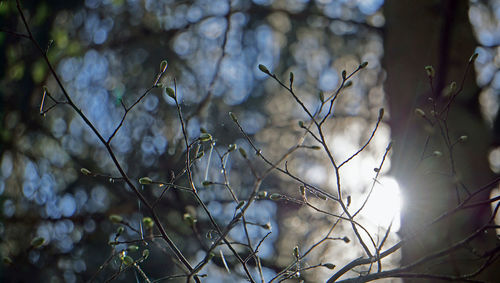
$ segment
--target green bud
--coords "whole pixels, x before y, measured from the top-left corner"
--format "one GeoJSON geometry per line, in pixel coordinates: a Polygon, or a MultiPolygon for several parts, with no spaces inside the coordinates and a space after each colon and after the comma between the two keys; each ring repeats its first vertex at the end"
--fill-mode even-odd
{"type": "Polygon", "coordinates": [[[201,152],[198,152],[197,156],[196,154],[196,159],[202,158],[204,155],[204,151],[199,151],[201,152]]]}
{"type": "Polygon", "coordinates": [[[314,150],[321,150],[321,147],[316,145],[314,146],[309,147],[314,150]]]}
{"type": "Polygon", "coordinates": [[[119,215],[115,214],[111,214],[109,217],[109,220],[114,223],[121,223],[123,221],[123,217],[122,217],[119,215]]]}
{"type": "Polygon", "coordinates": [[[245,158],[247,158],[247,154],[245,150],[244,149],[240,147],[239,149],[238,149],[243,158],[247,159],[245,158]]]}
{"type": "Polygon", "coordinates": [[[429,66],[425,66],[426,74],[427,72],[428,77],[433,78],[435,75],[435,71],[433,67],[434,66],[427,65],[429,66]]]}
{"type": "Polygon", "coordinates": [[[203,142],[210,141],[212,140],[212,136],[208,133],[202,133],[199,138],[201,142],[202,141],[203,142]]]}
{"type": "Polygon", "coordinates": [[[161,73],[165,72],[168,66],[168,64],[167,60],[162,60],[160,64],[160,71],[161,73]]]}
{"type": "Polygon", "coordinates": [[[245,205],[245,200],[244,202],[243,200],[239,202],[236,208],[236,210],[241,209],[239,208],[243,207],[244,203],[245,205]]]}
{"type": "Polygon", "coordinates": [[[127,250],[131,252],[133,252],[138,251],[139,247],[136,245],[131,245],[127,247],[127,250]]]}
{"type": "Polygon", "coordinates": [[[147,229],[152,229],[154,225],[154,220],[153,222],[152,218],[148,217],[144,217],[142,220],[142,221],[144,225],[147,229]]]}
{"type": "Polygon", "coordinates": [[[81,168],[80,170],[82,174],[83,174],[88,176],[92,174],[91,171],[85,168],[81,168]]]}
{"type": "Polygon", "coordinates": [[[126,265],[130,265],[134,263],[134,262],[133,258],[127,255],[125,256],[124,256],[121,258],[122,262],[126,265]]]}
{"type": "Polygon", "coordinates": [[[190,226],[193,226],[197,221],[191,214],[187,213],[186,212],[183,216],[183,220],[187,222],[190,226]]]}
{"type": "Polygon", "coordinates": [[[305,186],[301,185],[299,188],[299,190],[302,196],[305,196],[306,192],[305,190],[305,186]]]}
{"type": "Polygon", "coordinates": [[[124,227],[123,226],[119,226],[117,229],[116,235],[118,236],[122,234],[124,231],[124,227]]]}
{"type": "Polygon", "coordinates": [[[139,183],[143,185],[150,184],[152,183],[152,179],[148,177],[143,177],[139,179],[139,183]]]}
{"type": "Polygon", "coordinates": [[[146,259],[149,257],[149,253],[150,253],[148,249],[144,249],[142,252],[142,256],[145,260],[146,259]]]}
{"type": "Polygon", "coordinates": [[[269,74],[269,71],[266,66],[265,66],[261,64],[258,65],[259,70],[263,72],[264,73],[269,74]]]}
{"type": "Polygon", "coordinates": [[[323,266],[331,270],[332,270],[337,266],[331,263],[326,263],[324,264],[323,265],[323,266]]]}
{"type": "Polygon", "coordinates": [[[424,111],[422,109],[418,108],[415,109],[415,114],[420,115],[418,116],[424,117],[426,116],[424,111]]]}
{"type": "Polygon", "coordinates": [[[166,90],[167,95],[174,99],[176,98],[176,96],[175,92],[171,87],[167,87],[166,90]]]}
{"type": "Polygon", "coordinates": [[[268,197],[272,200],[280,200],[282,197],[283,196],[277,193],[274,193],[272,194],[268,197]]]}
{"type": "Polygon", "coordinates": [[[213,184],[213,182],[209,181],[203,181],[202,184],[204,186],[208,186],[213,184]]]}
{"type": "Polygon", "coordinates": [[[237,118],[235,114],[231,112],[229,112],[229,114],[231,118],[234,122],[238,122],[237,118]]]}
{"type": "Polygon", "coordinates": [[[366,62],[362,62],[359,66],[360,70],[361,69],[365,68],[368,64],[368,62],[364,61],[366,62]]]}
{"type": "Polygon", "coordinates": [[[441,151],[434,151],[433,154],[433,156],[437,157],[441,157],[443,155],[441,151]]]}
{"type": "Polygon", "coordinates": [[[34,248],[38,248],[42,246],[45,242],[45,239],[42,237],[36,237],[31,240],[31,246],[34,248]]]}

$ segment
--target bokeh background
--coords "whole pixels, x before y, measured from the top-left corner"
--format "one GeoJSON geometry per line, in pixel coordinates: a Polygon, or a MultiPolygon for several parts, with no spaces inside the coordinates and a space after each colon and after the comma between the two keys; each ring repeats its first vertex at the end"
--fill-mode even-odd
{"type": "MultiPolygon", "coordinates": [[[[105,137],[110,136],[124,114],[119,100],[130,106],[153,82],[163,59],[169,62],[161,83],[173,87],[175,80],[190,139],[198,138],[202,127],[216,139],[215,145],[204,144],[205,155],[193,168],[200,195],[218,222],[224,224],[232,219],[236,205],[224,187],[201,187],[202,180],[224,181],[218,152],[223,152],[233,143],[245,149],[256,169],[265,167],[227,115],[230,111],[236,114],[244,129],[270,160],[277,160],[304,134],[296,122],[307,119],[307,115],[285,90],[256,67],[263,64],[285,82],[293,71],[295,91],[310,110],[318,109],[320,91],[327,96],[333,93],[342,81],[341,70],[354,71],[361,62],[368,61],[368,67],[353,77],[353,86],[345,90],[334,106],[335,116],[324,125],[335,158],[342,161],[352,155],[370,137],[381,107],[386,109],[386,117],[367,149],[341,169],[345,193],[352,196],[352,207],[359,207],[372,184],[386,147],[391,139],[391,116],[395,107],[384,91],[385,79],[397,76],[389,56],[397,56],[399,65],[411,64],[415,87],[399,95],[407,97],[430,88],[423,67],[433,60],[432,43],[421,42],[419,46],[430,62],[409,63],[414,52],[392,38],[391,46],[385,41],[398,20],[394,5],[380,0],[331,1],[327,0],[213,1],[86,0],[82,1],[21,1],[34,34],[40,45],[48,48],[47,54],[75,103],[105,137]],[[402,58],[386,51],[399,47],[402,58]]],[[[91,177],[80,174],[81,167],[106,175],[117,176],[117,171],[102,145],[80,118],[67,105],[58,105],[42,117],[39,113],[43,85],[57,98],[64,99],[42,58],[28,40],[3,32],[0,36],[0,230],[0,254],[13,260],[0,266],[0,282],[81,282],[89,280],[109,257],[117,225],[109,221],[108,215],[118,214],[138,230],[144,213],[134,194],[121,182],[112,182],[104,177],[91,177]],[[38,236],[47,240],[40,249],[30,249],[30,240],[38,236]]],[[[119,160],[132,179],[148,176],[155,180],[169,181],[171,171],[178,173],[184,168],[183,138],[174,102],[162,89],[154,89],[130,114],[111,144],[119,160]]],[[[265,279],[269,280],[292,261],[294,246],[309,247],[323,237],[334,220],[292,201],[263,199],[255,202],[246,214],[247,220],[256,223],[248,232],[252,241],[256,243],[271,231],[259,250],[265,279]]],[[[455,65],[463,72],[468,58],[474,51],[480,53],[470,80],[481,88],[475,100],[488,133],[488,150],[482,157],[494,173],[500,172],[500,150],[496,149],[500,54],[500,1],[476,1],[466,2],[465,24],[472,24],[473,50],[461,50],[466,56],[455,65]]],[[[172,189],[158,204],[159,213],[174,241],[192,262],[199,262],[205,255],[203,244],[210,229],[207,217],[189,193],[172,189]],[[200,233],[205,238],[200,240],[182,218],[186,211],[196,216],[200,233]]],[[[392,160],[387,158],[371,199],[360,217],[363,224],[380,240],[390,225],[391,231],[387,246],[398,239],[401,207],[405,202],[391,168],[392,160]]],[[[302,148],[287,160],[289,170],[331,193],[336,193],[334,174],[323,152],[302,148]]],[[[340,223],[332,237],[350,237],[350,242],[332,241],[315,250],[304,264],[333,263],[339,267],[363,254],[347,223],[340,223]]],[[[152,280],[180,273],[163,245],[150,243],[139,248],[151,250],[151,257],[141,266],[152,280]]],[[[248,196],[254,179],[244,159],[236,152],[222,161],[228,169],[230,183],[241,198],[248,196]]],[[[244,282],[241,271],[231,254],[222,248],[230,265],[236,265],[232,274],[226,271],[219,255],[200,273],[208,275],[204,282],[244,282]]],[[[261,190],[300,198],[298,183],[276,172],[265,179],[261,190]]],[[[14,1],[0,1],[0,28],[25,33],[14,1]]],[[[324,281],[333,271],[317,267],[300,275],[308,282],[324,281]]],[[[104,281],[116,272],[121,261],[114,259],[97,276],[96,281],[104,281]]],[[[338,212],[339,206],[312,196],[310,201],[329,211],[338,212]]],[[[156,199],[163,191],[156,186],[142,186],[142,190],[149,199],[156,199]]],[[[116,277],[117,281],[143,280],[132,269],[116,277]]],[[[237,226],[229,235],[235,241],[246,241],[242,226],[237,226]]],[[[397,252],[387,260],[387,267],[398,266],[401,255],[397,252]]],[[[429,10],[448,1],[421,1],[429,10]]],[[[137,239],[137,234],[128,228],[120,240],[137,239]]],[[[439,39],[440,29],[426,31],[439,39]]],[[[318,145],[309,136],[305,145],[318,145]]],[[[412,29],[408,29],[406,37],[412,37],[412,29]]],[[[412,109],[421,103],[413,101],[412,109]]]]}

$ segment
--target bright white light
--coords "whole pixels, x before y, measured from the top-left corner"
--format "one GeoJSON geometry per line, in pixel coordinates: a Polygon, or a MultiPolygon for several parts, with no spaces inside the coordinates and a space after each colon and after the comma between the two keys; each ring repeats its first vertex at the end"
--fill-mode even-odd
{"type": "Polygon", "coordinates": [[[391,230],[396,232],[399,228],[400,224],[400,211],[402,204],[402,198],[401,198],[399,186],[395,179],[390,177],[382,177],[376,185],[368,201],[361,214],[369,221],[378,226],[387,228],[390,225],[391,221],[393,222],[391,230]]]}

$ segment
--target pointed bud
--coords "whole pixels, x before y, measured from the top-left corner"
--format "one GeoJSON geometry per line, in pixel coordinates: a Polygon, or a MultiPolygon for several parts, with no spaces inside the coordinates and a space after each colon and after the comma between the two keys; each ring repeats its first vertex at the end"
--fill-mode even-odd
{"type": "Polygon", "coordinates": [[[229,112],[229,114],[231,118],[234,122],[238,122],[238,120],[235,114],[231,112],[229,112]]]}
{"type": "Polygon", "coordinates": [[[324,92],[322,91],[320,91],[319,96],[321,102],[324,102],[325,101],[324,92]]]}
{"type": "Polygon", "coordinates": [[[239,202],[236,208],[236,210],[240,209],[245,203],[246,202],[242,200],[242,201],[239,202]]]}
{"type": "Polygon", "coordinates": [[[424,111],[422,109],[418,108],[415,109],[415,114],[417,114],[419,116],[424,117],[426,116],[424,111]]]}
{"type": "Polygon", "coordinates": [[[168,64],[167,60],[162,60],[160,64],[160,71],[161,73],[165,72],[168,66],[168,64]]]}
{"type": "Polygon", "coordinates": [[[345,80],[347,75],[346,70],[343,70],[341,74],[343,80],[345,80]]]}
{"type": "Polygon", "coordinates": [[[349,194],[347,197],[347,207],[349,207],[351,203],[351,197],[349,194]]]}
{"type": "Polygon", "coordinates": [[[331,270],[332,270],[337,266],[331,263],[326,263],[324,264],[323,265],[323,266],[331,270]]]}
{"type": "Polygon", "coordinates": [[[152,183],[152,179],[148,177],[143,177],[139,179],[139,183],[143,185],[147,184],[151,184],[152,183]]]}
{"type": "Polygon", "coordinates": [[[202,133],[199,138],[201,142],[202,141],[203,142],[210,141],[212,140],[212,136],[208,133],[202,133]]]}
{"type": "Polygon", "coordinates": [[[270,74],[269,71],[266,66],[265,66],[261,64],[258,65],[259,70],[263,72],[263,73],[270,74]]]}
{"type": "Polygon", "coordinates": [[[167,87],[166,90],[167,95],[174,99],[176,98],[176,96],[175,92],[171,87],[167,87]]]}
{"type": "Polygon", "coordinates": [[[121,223],[123,221],[123,217],[122,217],[119,215],[115,214],[111,214],[109,217],[109,220],[114,223],[121,223]]]}
{"type": "Polygon", "coordinates": [[[213,184],[213,182],[209,181],[203,181],[202,184],[204,186],[208,186],[213,184]]]}
{"type": "Polygon", "coordinates": [[[240,147],[239,150],[240,153],[242,157],[246,159],[247,158],[247,154],[245,150],[244,149],[240,147]]]}
{"type": "Polygon", "coordinates": [[[349,80],[350,81],[348,81],[344,84],[344,88],[347,88],[353,85],[353,82],[349,80]]]}
{"type": "Polygon", "coordinates": [[[36,249],[37,248],[41,247],[45,242],[45,239],[42,237],[36,237],[31,240],[31,246],[36,249]]]}
{"type": "Polygon", "coordinates": [[[361,69],[365,68],[368,64],[368,62],[364,61],[366,62],[362,62],[359,66],[360,70],[361,69]]]}
{"type": "Polygon", "coordinates": [[[291,71],[289,76],[290,82],[290,86],[292,86],[293,85],[294,77],[293,71],[292,73],[291,71]]]}
{"type": "Polygon", "coordinates": [[[124,231],[124,227],[122,226],[121,226],[117,228],[116,236],[117,234],[117,236],[121,235],[124,231]]]}
{"type": "Polygon", "coordinates": [[[150,253],[148,249],[144,249],[142,253],[142,256],[145,260],[146,259],[149,257],[149,253],[150,253]]]}
{"type": "Polygon", "coordinates": [[[299,190],[302,196],[304,197],[306,193],[305,188],[305,186],[301,185],[299,188],[299,190]]]}
{"type": "Polygon", "coordinates": [[[379,111],[379,115],[378,119],[381,120],[382,120],[383,116],[384,116],[384,112],[385,112],[384,108],[380,108],[379,111]]]}
{"type": "Polygon", "coordinates": [[[85,168],[81,168],[80,170],[82,174],[83,174],[88,176],[92,174],[91,171],[85,168]]]}

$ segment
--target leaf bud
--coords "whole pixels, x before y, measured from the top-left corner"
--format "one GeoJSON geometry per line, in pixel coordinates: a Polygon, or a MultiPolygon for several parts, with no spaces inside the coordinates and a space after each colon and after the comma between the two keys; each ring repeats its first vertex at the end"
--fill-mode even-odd
{"type": "Polygon", "coordinates": [[[331,263],[326,263],[324,264],[323,265],[323,266],[331,270],[332,270],[337,266],[331,263]]]}
{"type": "Polygon", "coordinates": [[[152,179],[148,177],[143,177],[139,179],[139,183],[143,185],[147,184],[151,184],[152,183],[152,179]]]}
{"type": "Polygon", "coordinates": [[[270,74],[268,68],[265,66],[261,64],[258,65],[259,70],[263,72],[263,73],[270,74]]]}
{"type": "Polygon", "coordinates": [[[359,68],[361,69],[365,68],[368,64],[369,63],[365,61],[363,62],[359,65],[359,68]]]}
{"type": "Polygon", "coordinates": [[[415,109],[415,114],[420,115],[418,116],[424,117],[426,116],[424,111],[422,109],[418,108],[415,109]]]}
{"type": "Polygon", "coordinates": [[[160,71],[161,73],[165,72],[168,66],[168,64],[167,60],[162,60],[160,64],[160,71]]]}
{"type": "Polygon", "coordinates": [[[112,214],[109,216],[109,220],[114,223],[121,223],[123,221],[123,217],[119,215],[115,214],[112,214]]]}
{"type": "Polygon", "coordinates": [[[472,63],[477,59],[478,55],[478,53],[476,52],[470,57],[469,62],[472,63]]]}
{"type": "Polygon", "coordinates": [[[199,138],[201,142],[202,141],[203,142],[210,141],[212,140],[212,136],[208,133],[202,133],[199,138]]]}
{"type": "Polygon", "coordinates": [[[167,87],[166,90],[167,95],[174,99],[176,98],[176,96],[175,92],[171,87],[167,87]]]}
{"type": "Polygon", "coordinates": [[[125,256],[124,256],[121,258],[122,262],[126,265],[130,265],[134,263],[134,262],[133,258],[127,255],[125,256]]]}
{"type": "Polygon", "coordinates": [[[433,66],[427,65],[429,66],[425,66],[426,74],[427,72],[428,77],[433,78],[434,78],[435,74],[435,70],[434,70],[433,66]]]}
{"type": "Polygon", "coordinates": [[[81,168],[80,170],[82,174],[83,174],[88,176],[92,174],[91,171],[85,168],[81,168]]]}
{"type": "Polygon", "coordinates": [[[245,150],[244,149],[240,147],[239,149],[238,149],[243,158],[247,159],[245,158],[247,158],[247,154],[245,150]]]}
{"type": "Polygon", "coordinates": [[[42,237],[36,237],[31,240],[31,246],[36,249],[37,248],[41,247],[45,242],[45,239],[42,237]]]}
{"type": "Polygon", "coordinates": [[[274,193],[272,194],[268,197],[272,200],[278,200],[282,198],[282,195],[281,195],[277,193],[274,193]]]}
{"type": "Polygon", "coordinates": [[[144,217],[142,220],[142,221],[144,225],[147,229],[152,229],[154,224],[154,220],[153,222],[152,218],[148,217],[144,217]]]}
{"type": "Polygon", "coordinates": [[[150,253],[148,249],[144,249],[142,252],[142,256],[145,260],[146,259],[149,257],[149,253],[150,253]]]}

